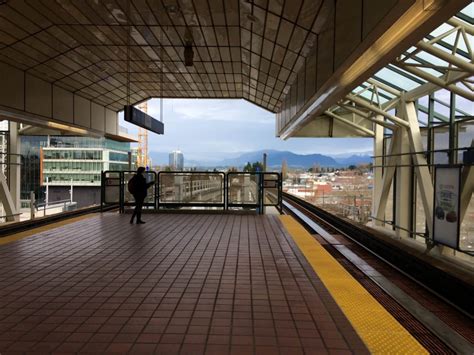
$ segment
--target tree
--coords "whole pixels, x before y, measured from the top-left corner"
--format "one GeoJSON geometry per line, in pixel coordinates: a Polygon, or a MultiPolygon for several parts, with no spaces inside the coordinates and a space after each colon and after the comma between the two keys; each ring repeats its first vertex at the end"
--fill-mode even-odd
{"type": "Polygon", "coordinates": [[[264,167],[262,163],[260,162],[254,162],[252,165],[252,171],[255,172],[262,172],[264,171],[264,167]]]}
{"type": "Polygon", "coordinates": [[[260,162],[255,162],[251,164],[252,163],[248,162],[247,163],[244,167],[243,171],[246,172],[258,172],[256,171],[262,172],[263,170],[263,164],[260,162]]]}
{"type": "Polygon", "coordinates": [[[351,170],[355,170],[357,167],[354,165],[349,165],[348,169],[351,170]]]}
{"type": "Polygon", "coordinates": [[[281,170],[282,180],[286,180],[288,176],[288,168],[286,160],[283,160],[282,163],[281,170]]]}

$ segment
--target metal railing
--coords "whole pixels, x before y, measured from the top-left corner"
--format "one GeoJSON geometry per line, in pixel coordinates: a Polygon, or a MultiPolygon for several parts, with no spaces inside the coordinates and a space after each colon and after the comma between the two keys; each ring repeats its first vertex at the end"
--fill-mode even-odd
{"type": "MultiPolygon", "coordinates": [[[[148,182],[154,182],[150,188],[144,207],[153,210],[187,208],[207,208],[227,210],[232,209],[254,209],[263,214],[264,206],[274,206],[281,209],[282,199],[282,182],[280,173],[254,172],[214,172],[192,171],[188,172],[178,171],[163,171],[158,173],[149,171],[144,173],[148,182]]],[[[106,171],[101,173],[101,206],[118,205],[121,212],[128,206],[134,206],[135,202],[132,195],[128,192],[127,183],[135,173],[134,171],[106,171]]]]}

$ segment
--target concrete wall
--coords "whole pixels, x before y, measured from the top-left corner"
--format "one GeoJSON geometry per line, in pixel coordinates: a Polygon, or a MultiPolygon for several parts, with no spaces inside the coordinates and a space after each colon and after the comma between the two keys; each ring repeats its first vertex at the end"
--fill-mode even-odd
{"type": "MultiPolygon", "coordinates": [[[[77,208],[87,207],[92,205],[96,205],[100,204],[101,192],[101,188],[92,186],[88,187],[84,186],[76,186],[73,190],[73,198],[74,202],[77,202],[77,208]]],[[[49,203],[54,203],[54,201],[66,200],[70,198],[70,186],[49,186],[49,203]]]]}
{"type": "Polygon", "coordinates": [[[116,135],[118,134],[118,117],[116,112],[67,90],[31,75],[0,61],[0,117],[19,122],[36,125],[44,125],[51,122],[86,130],[101,135],[106,133],[116,135]]]}

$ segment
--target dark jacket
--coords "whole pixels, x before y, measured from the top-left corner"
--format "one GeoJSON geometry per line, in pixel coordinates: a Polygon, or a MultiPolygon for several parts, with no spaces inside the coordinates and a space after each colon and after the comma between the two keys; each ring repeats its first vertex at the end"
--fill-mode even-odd
{"type": "Polygon", "coordinates": [[[135,193],[133,194],[135,199],[145,199],[147,195],[147,190],[153,183],[154,182],[148,183],[146,182],[146,178],[141,174],[137,174],[135,178],[135,193]]]}

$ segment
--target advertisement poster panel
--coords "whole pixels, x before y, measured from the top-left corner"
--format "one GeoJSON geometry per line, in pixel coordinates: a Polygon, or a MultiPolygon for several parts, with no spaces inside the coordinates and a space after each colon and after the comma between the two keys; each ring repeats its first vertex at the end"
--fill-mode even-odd
{"type": "Polygon", "coordinates": [[[460,224],[459,220],[460,200],[460,184],[461,170],[459,166],[437,166],[435,172],[434,202],[433,225],[433,237],[434,241],[448,246],[454,248],[458,248],[459,230],[460,224]]]}

